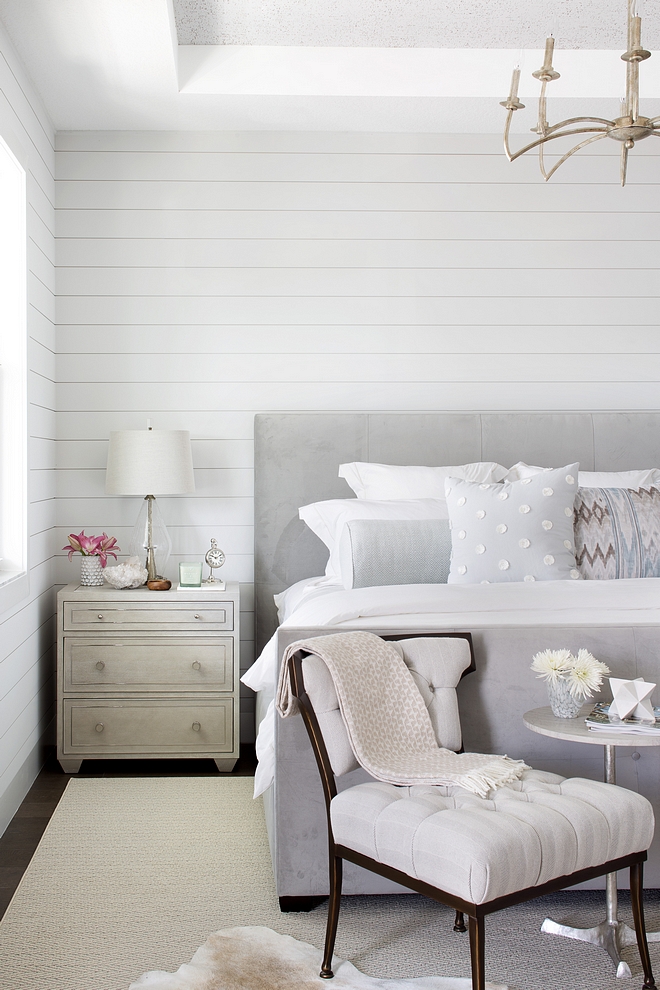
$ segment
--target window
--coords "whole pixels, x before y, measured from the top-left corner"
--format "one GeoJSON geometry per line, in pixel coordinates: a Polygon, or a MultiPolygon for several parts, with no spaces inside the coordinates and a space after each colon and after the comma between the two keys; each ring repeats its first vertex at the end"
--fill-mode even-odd
{"type": "Polygon", "coordinates": [[[27,331],[26,280],[27,258],[26,219],[26,171],[7,143],[0,136],[0,303],[0,609],[6,609],[28,594],[27,515],[28,501],[27,472],[27,331]]]}

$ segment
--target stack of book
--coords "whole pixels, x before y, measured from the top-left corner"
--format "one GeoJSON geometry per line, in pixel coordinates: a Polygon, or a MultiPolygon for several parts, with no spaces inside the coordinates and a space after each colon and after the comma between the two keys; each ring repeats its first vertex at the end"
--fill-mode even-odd
{"type": "Polygon", "coordinates": [[[646,721],[633,717],[620,718],[614,715],[609,715],[610,703],[598,703],[586,718],[585,723],[590,730],[598,731],[649,734],[660,733],[660,707],[654,707],[655,722],[646,721]]]}

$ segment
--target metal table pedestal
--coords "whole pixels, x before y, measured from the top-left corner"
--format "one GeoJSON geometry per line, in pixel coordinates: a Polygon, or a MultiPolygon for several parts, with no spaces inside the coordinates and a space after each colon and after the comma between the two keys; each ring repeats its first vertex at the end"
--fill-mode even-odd
{"type": "MultiPolygon", "coordinates": [[[[618,920],[618,898],[617,873],[611,873],[606,875],[606,918],[598,925],[589,929],[576,928],[560,924],[549,918],[545,919],[541,927],[542,932],[561,936],[593,944],[607,951],[616,968],[616,977],[621,978],[631,977],[631,971],[627,963],[621,959],[620,950],[625,947],[638,946],[635,931],[626,924],[618,920]]],[[[615,755],[616,746],[609,744],[604,746],[605,783],[616,784],[615,755]]],[[[647,934],[647,941],[660,941],[660,932],[647,934]]]]}
{"type": "MultiPolygon", "coordinates": [[[[604,781],[609,784],[616,784],[615,755],[617,745],[640,748],[660,745],[660,735],[642,735],[630,733],[597,733],[589,730],[583,719],[592,710],[592,703],[587,703],[582,710],[578,719],[555,718],[548,707],[531,710],[522,717],[526,727],[539,734],[566,741],[602,745],[604,749],[604,781]]],[[[631,972],[627,963],[621,959],[621,949],[637,944],[636,934],[628,925],[618,919],[617,873],[613,873],[606,876],[606,917],[601,923],[591,928],[578,928],[560,924],[547,917],[541,926],[542,932],[561,936],[596,945],[607,951],[616,968],[616,975],[620,978],[631,977],[631,972]]],[[[660,932],[647,933],[647,942],[660,942],[660,932]]]]}

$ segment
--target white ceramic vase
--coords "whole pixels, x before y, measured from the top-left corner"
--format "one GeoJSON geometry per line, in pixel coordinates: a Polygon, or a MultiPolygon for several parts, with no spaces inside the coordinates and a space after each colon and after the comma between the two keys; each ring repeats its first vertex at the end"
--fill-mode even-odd
{"type": "Polygon", "coordinates": [[[103,574],[103,570],[100,557],[96,555],[91,556],[87,555],[81,555],[81,571],[80,582],[81,586],[86,586],[93,587],[102,586],[104,582],[103,574]]]}
{"type": "Polygon", "coordinates": [[[556,717],[563,718],[576,718],[579,714],[581,707],[583,703],[583,699],[577,699],[571,694],[568,684],[565,680],[559,678],[553,683],[549,682],[547,686],[550,705],[553,713],[556,717]]]}

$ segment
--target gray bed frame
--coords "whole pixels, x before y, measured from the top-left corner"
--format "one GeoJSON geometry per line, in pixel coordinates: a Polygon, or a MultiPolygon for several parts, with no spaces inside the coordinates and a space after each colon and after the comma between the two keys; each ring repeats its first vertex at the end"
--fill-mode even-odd
{"type": "MultiPolygon", "coordinates": [[[[298,518],[299,506],[323,499],[353,496],[345,481],[337,476],[338,464],[354,460],[396,464],[444,465],[491,459],[508,466],[519,460],[552,468],[578,460],[583,470],[623,470],[660,466],[660,412],[573,412],[299,413],[260,414],[255,417],[255,554],[256,638],[259,651],[277,626],[273,595],[305,577],[323,574],[329,552],[298,518]]],[[[461,684],[460,697],[465,748],[485,752],[506,752],[513,758],[523,757],[537,768],[602,779],[602,756],[598,747],[570,745],[530,733],[521,723],[523,711],[548,702],[542,685],[528,674],[532,653],[547,646],[588,647],[620,676],[640,676],[660,682],[660,631],[655,625],[597,628],[573,624],[563,627],[503,627],[473,630],[477,672],[461,684]]],[[[327,894],[326,853],[322,792],[301,719],[276,720],[277,781],[264,798],[278,891],[283,906],[295,906],[299,899],[327,894]]],[[[646,794],[660,811],[657,785],[659,753],[643,749],[641,759],[630,760],[631,752],[620,748],[617,762],[618,782],[646,794]]],[[[356,867],[346,876],[345,893],[381,893],[395,888],[356,867]]],[[[646,874],[647,886],[660,886],[660,849],[653,845],[646,874]]],[[[289,629],[279,635],[279,652],[302,632],[289,629]]],[[[305,634],[325,634],[331,629],[305,630],[305,634]]]]}

